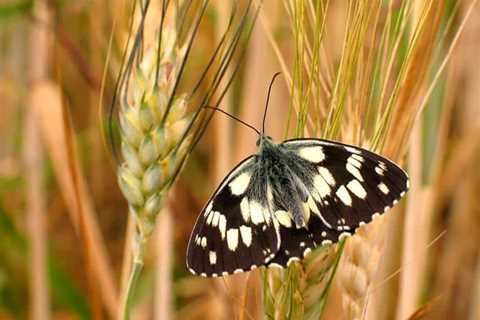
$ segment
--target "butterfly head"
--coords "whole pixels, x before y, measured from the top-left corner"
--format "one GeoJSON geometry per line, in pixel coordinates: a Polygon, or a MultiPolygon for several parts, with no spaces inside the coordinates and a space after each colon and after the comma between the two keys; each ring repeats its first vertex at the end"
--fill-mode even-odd
{"type": "Polygon", "coordinates": [[[272,139],[272,137],[264,135],[260,135],[256,142],[256,145],[260,154],[264,153],[266,150],[270,150],[275,148],[275,144],[272,139]]]}
{"type": "Polygon", "coordinates": [[[269,136],[261,134],[258,139],[257,138],[256,145],[257,147],[261,147],[265,145],[266,144],[273,144],[273,141],[271,136],[269,136]]]}

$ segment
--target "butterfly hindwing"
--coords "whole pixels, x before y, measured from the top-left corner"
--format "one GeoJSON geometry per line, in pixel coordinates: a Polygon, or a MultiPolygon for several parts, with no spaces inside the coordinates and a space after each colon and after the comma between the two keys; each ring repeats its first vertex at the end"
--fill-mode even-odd
{"type": "Polygon", "coordinates": [[[261,199],[257,199],[251,194],[252,184],[256,183],[255,178],[255,155],[244,160],[226,177],[200,214],[197,220],[188,245],[187,254],[187,266],[192,273],[207,276],[219,276],[249,270],[262,265],[273,258],[279,247],[279,238],[269,211],[262,203],[261,199]]]}

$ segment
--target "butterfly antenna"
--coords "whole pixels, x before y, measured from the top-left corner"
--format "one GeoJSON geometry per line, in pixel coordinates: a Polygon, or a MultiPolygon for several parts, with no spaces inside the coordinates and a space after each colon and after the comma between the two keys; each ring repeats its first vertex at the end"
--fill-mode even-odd
{"type": "Polygon", "coordinates": [[[216,107],[208,106],[204,106],[204,108],[211,109],[222,113],[239,122],[255,131],[258,135],[261,135],[260,130],[259,132],[256,128],[242,120],[231,114],[223,110],[216,107]]]}
{"type": "Polygon", "coordinates": [[[282,73],[280,72],[278,72],[274,74],[270,83],[269,86],[266,102],[264,114],[262,124],[262,135],[264,134],[265,130],[265,123],[267,112],[268,107],[269,103],[271,90],[274,82],[277,76],[278,76],[282,73]]]}

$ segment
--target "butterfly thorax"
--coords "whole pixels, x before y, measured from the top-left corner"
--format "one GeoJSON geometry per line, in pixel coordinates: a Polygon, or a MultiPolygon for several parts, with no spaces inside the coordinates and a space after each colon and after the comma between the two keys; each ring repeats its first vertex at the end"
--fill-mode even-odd
{"type": "Polygon", "coordinates": [[[262,137],[260,141],[259,150],[257,157],[257,164],[258,178],[261,179],[265,196],[261,198],[269,200],[267,204],[271,211],[278,210],[282,210],[288,213],[292,218],[298,228],[304,227],[308,221],[308,216],[304,210],[304,204],[308,197],[308,189],[297,174],[296,165],[298,161],[298,156],[285,148],[280,144],[275,144],[270,137],[262,137]]]}

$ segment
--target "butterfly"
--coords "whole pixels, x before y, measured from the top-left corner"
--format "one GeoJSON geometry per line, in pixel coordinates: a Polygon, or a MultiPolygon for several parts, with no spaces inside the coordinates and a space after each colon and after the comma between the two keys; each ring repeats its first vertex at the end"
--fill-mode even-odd
{"type": "Polygon", "coordinates": [[[277,144],[269,137],[259,132],[258,152],[243,160],[228,174],[209,200],[198,217],[189,240],[187,251],[187,267],[191,273],[209,277],[223,276],[251,270],[261,266],[285,268],[292,262],[301,260],[316,247],[334,243],[346,236],[354,234],[357,229],[396,204],[409,188],[408,176],[400,167],[386,158],[362,148],[328,140],[309,138],[287,140],[277,144]]]}

